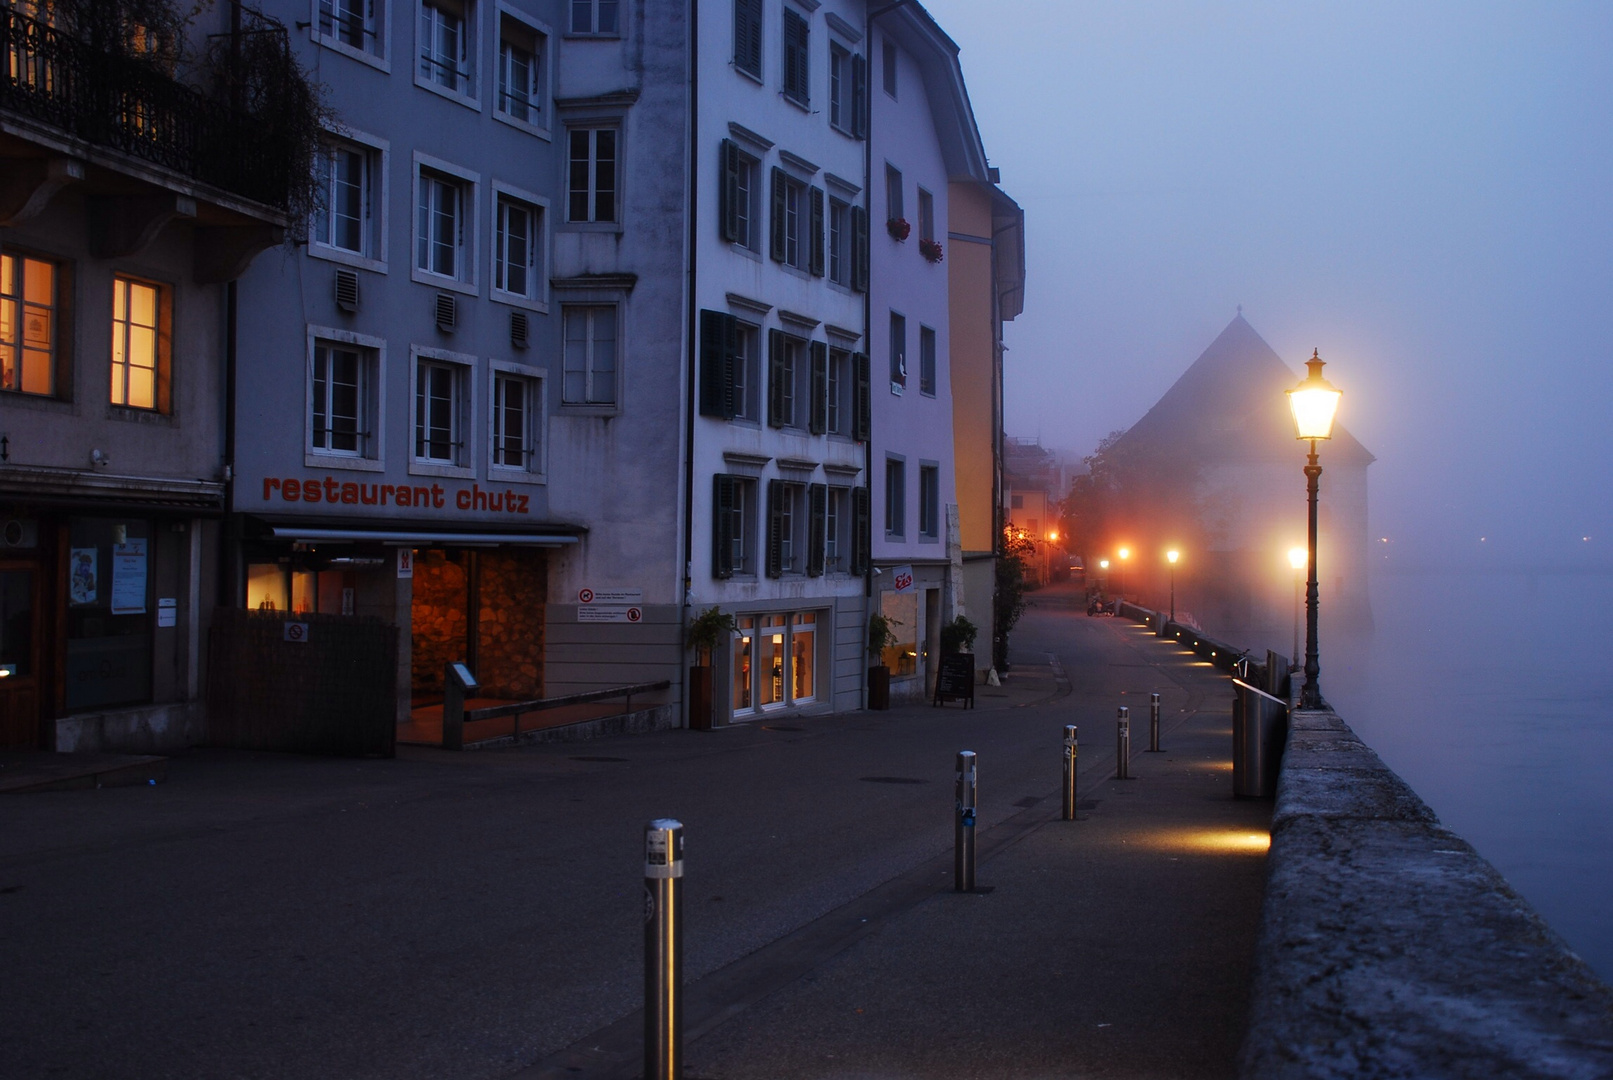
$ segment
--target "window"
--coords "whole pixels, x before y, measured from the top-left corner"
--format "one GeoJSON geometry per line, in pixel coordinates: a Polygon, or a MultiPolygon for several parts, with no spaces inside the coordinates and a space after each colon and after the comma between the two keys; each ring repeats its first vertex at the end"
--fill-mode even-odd
{"type": "Polygon", "coordinates": [[[781,169],[775,167],[772,172],[772,212],[770,254],[775,261],[821,276],[824,272],[824,193],[821,188],[809,187],[781,169]]]}
{"type": "Polygon", "coordinates": [[[809,105],[810,91],[808,38],[810,28],[805,18],[786,7],[783,14],[783,82],[781,93],[787,98],[805,107],[809,105]]]}
{"type": "Polygon", "coordinates": [[[469,185],[458,178],[421,167],[418,176],[418,187],[416,245],[416,270],[458,281],[469,276],[469,261],[466,257],[466,228],[469,206],[469,185]]]}
{"type": "Polygon", "coordinates": [[[568,220],[572,222],[612,223],[618,221],[617,208],[618,181],[617,176],[617,129],[611,128],[576,128],[569,131],[568,220]]]}
{"type": "Polygon", "coordinates": [[[386,39],[385,23],[389,5],[388,0],[316,0],[315,41],[348,53],[375,66],[383,66],[386,39]]]}
{"type": "Polygon", "coordinates": [[[545,35],[503,13],[500,20],[500,35],[495,112],[507,118],[528,125],[541,125],[543,121],[543,66],[545,51],[545,35]]]}
{"type": "Polygon", "coordinates": [[[756,480],[747,477],[719,474],[714,477],[713,528],[713,577],[720,578],[754,574],[754,511],[756,480]]]}
{"type": "Polygon", "coordinates": [[[570,34],[579,35],[613,36],[619,34],[619,0],[571,0],[570,34]]]}
{"type": "Polygon", "coordinates": [[[723,238],[746,249],[759,252],[761,240],[759,161],[740,150],[732,140],[724,140],[721,145],[722,186],[720,192],[720,209],[719,218],[723,238]]]}
{"type": "Polygon", "coordinates": [[[905,460],[889,456],[886,461],[885,480],[885,533],[887,538],[901,539],[905,534],[905,460]]]}
{"type": "Polygon", "coordinates": [[[370,397],[375,365],[373,350],[346,343],[316,339],[313,346],[311,395],[310,452],[325,455],[356,457],[372,457],[370,397]]]}
{"type": "Polygon", "coordinates": [[[735,321],[735,353],[733,362],[734,396],[734,418],[760,422],[760,328],[754,325],[735,321]]]}
{"type": "Polygon", "coordinates": [[[760,330],[756,325],[742,322],[726,312],[702,310],[700,314],[700,414],[721,419],[759,420],[760,378],[760,330]]]}
{"type": "Polygon", "coordinates": [[[851,260],[850,284],[852,289],[863,294],[868,290],[870,261],[869,238],[869,216],[866,208],[854,205],[851,210],[852,235],[850,240],[851,260]]]}
{"type": "Polygon", "coordinates": [[[1021,494],[1013,494],[1011,497],[1011,509],[1023,509],[1024,503],[1024,496],[1021,494]]]}
{"type": "Polygon", "coordinates": [[[59,328],[58,284],[59,268],[52,262],[20,255],[0,255],[0,390],[48,396],[55,394],[55,359],[59,328]]]}
{"type": "Polygon", "coordinates": [[[377,203],[376,192],[379,152],[369,147],[343,141],[332,140],[323,147],[317,162],[321,199],[314,216],[312,240],[315,244],[371,259],[378,258],[379,229],[374,219],[377,203]]]}
{"type": "Polygon", "coordinates": [[[816,699],[816,611],[754,616],[739,616],[733,643],[733,676],[732,707],[735,720],[753,718],[766,711],[813,703],[816,699]]]}
{"type": "Polygon", "coordinates": [[[847,203],[831,197],[829,201],[828,220],[828,275],[830,280],[838,284],[850,286],[850,247],[849,208],[847,203]]]}
{"type": "Polygon", "coordinates": [[[111,371],[111,403],[116,405],[166,412],[168,404],[167,362],[168,358],[167,299],[164,289],[157,285],[119,276],[113,279],[114,298],[111,371]]]}
{"type": "Polygon", "coordinates": [[[852,381],[852,354],[845,350],[830,348],[827,355],[825,427],[828,434],[850,435],[852,407],[851,397],[852,381]]]}
{"type": "Polygon", "coordinates": [[[464,443],[465,365],[421,358],[416,366],[415,427],[414,457],[417,462],[453,466],[460,465],[464,443]]]}
{"type": "Polygon", "coordinates": [[[918,192],[919,220],[919,232],[921,241],[931,241],[935,240],[934,203],[933,194],[919,187],[918,192]]]}
{"type": "Polygon", "coordinates": [[[617,307],[613,305],[565,306],[563,316],[564,356],[562,403],[569,405],[615,405],[617,400],[616,387],[617,355],[617,307]]]}
{"type": "Polygon", "coordinates": [[[919,471],[919,510],[918,531],[921,540],[935,540],[939,538],[939,501],[940,497],[939,468],[937,464],[921,464],[919,471]]]}
{"type": "Polygon", "coordinates": [[[773,329],[769,334],[769,397],[768,424],[774,427],[805,427],[807,418],[800,406],[804,396],[802,382],[807,376],[806,352],[809,342],[773,329]]]}
{"type": "Polygon", "coordinates": [[[805,571],[806,532],[802,504],[807,490],[804,485],[772,479],[768,485],[768,553],[767,576],[776,578],[788,574],[799,574],[805,571]]]}
{"type": "Polygon", "coordinates": [[[831,127],[849,134],[852,130],[851,91],[851,54],[836,42],[829,42],[829,120],[831,127]]]}
{"type": "Polygon", "coordinates": [[[734,64],[736,68],[758,79],[762,78],[762,0],[734,0],[734,64]]]}
{"type": "Polygon", "coordinates": [[[921,368],[920,375],[920,389],[922,394],[933,397],[937,393],[936,352],[937,343],[936,330],[921,325],[920,334],[921,368]]]}
{"type": "Polygon", "coordinates": [[[471,78],[471,21],[469,0],[420,0],[420,17],[418,43],[419,63],[416,81],[424,85],[439,87],[460,95],[474,94],[471,78]]]}
{"type": "Polygon", "coordinates": [[[899,395],[905,390],[907,380],[906,351],[907,335],[905,317],[895,312],[890,312],[890,377],[891,393],[899,395]]]}
{"type": "Polygon", "coordinates": [[[900,171],[887,164],[886,169],[886,186],[887,220],[891,222],[905,220],[905,211],[903,193],[903,177],[900,171]]]}
{"type": "Polygon", "coordinates": [[[882,57],[882,74],[884,91],[893,98],[897,97],[897,48],[891,40],[887,39],[883,42],[882,57]]]}
{"type": "Polygon", "coordinates": [[[493,288],[514,297],[533,299],[539,295],[541,276],[538,272],[538,257],[542,236],[542,208],[509,195],[499,194],[497,201],[494,242],[493,288]]]}
{"type": "Polygon", "coordinates": [[[491,464],[496,468],[533,473],[542,472],[540,428],[541,404],[540,381],[515,373],[494,371],[492,384],[491,449],[491,464]]]}

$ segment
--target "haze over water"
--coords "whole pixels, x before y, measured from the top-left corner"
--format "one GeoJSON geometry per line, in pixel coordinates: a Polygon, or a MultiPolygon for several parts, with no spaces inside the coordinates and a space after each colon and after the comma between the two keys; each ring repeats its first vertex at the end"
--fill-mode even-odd
{"type": "MultiPolygon", "coordinates": [[[[989,154],[1027,215],[1027,309],[1007,330],[1007,430],[1080,455],[1142,416],[1242,307],[1246,318],[1296,371],[1316,347],[1345,396],[1340,419],[1379,459],[1371,469],[1372,537],[1382,542],[1373,589],[1377,631],[1369,643],[1323,639],[1324,688],[1352,724],[1454,827],[1488,856],[1605,977],[1613,977],[1613,922],[1596,906],[1613,882],[1613,807],[1604,778],[1613,766],[1609,631],[1601,625],[1613,587],[1613,71],[1613,5],[1602,3],[1087,3],[1064,0],[928,0],[927,6],[956,41],[989,154]]],[[[1295,517],[1302,529],[1304,487],[1295,450],[1295,517]]]]}

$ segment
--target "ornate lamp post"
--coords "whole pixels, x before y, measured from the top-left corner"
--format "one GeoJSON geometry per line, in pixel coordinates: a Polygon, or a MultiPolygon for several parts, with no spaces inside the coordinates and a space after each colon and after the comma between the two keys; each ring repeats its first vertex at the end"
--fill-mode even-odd
{"type": "Polygon", "coordinates": [[[1317,514],[1320,468],[1316,441],[1330,439],[1337,411],[1342,394],[1321,375],[1323,364],[1318,350],[1313,350],[1313,357],[1307,361],[1308,374],[1297,387],[1287,391],[1298,439],[1310,441],[1308,460],[1303,472],[1307,479],[1308,499],[1308,571],[1306,597],[1307,626],[1305,676],[1300,703],[1301,709],[1319,709],[1324,707],[1318,684],[1319,668],[1317,637],[1318,610],[1317,551],[1318,533],[1317,514]]]}
{"type": "Polygon", "coordinates": [[[1180,556],[1180,552],[1174,548],[1166,552],[1166,558],[1169,565],[1170,583],[1170,619],[1173,623],[1175,619],[1174,604],[1174,572],[1175,566],[1180,556]]]}
{"type": "Polygon", "coordinates": [[[1301,585],[1308,562],[1307,548],[1295,546],[1288,551],[1288,560],[1294,572],[1293,635],[1292,663],[1298,665],[1300,654],[1299,650],[1301,585]]]}

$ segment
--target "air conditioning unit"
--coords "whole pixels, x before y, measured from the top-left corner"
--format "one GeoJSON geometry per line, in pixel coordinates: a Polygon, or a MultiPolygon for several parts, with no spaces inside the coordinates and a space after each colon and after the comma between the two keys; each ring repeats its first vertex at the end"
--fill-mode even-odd
{"type": "Polygon", "coordinates": [[[38,526],[36,521],[27,519],[8,519],[0,527],[0,547],[29,549],[37,547],[38,539],[38,526]]]}
{"type": "Polygon", "coordinates": [[[335,273],[335,299],[338,310],[349,314],[356,313],[359,305],[359,282],[355,271],[339,268],[335,273]]]}
{"type": "Polygon", "coordinates": [[[510,315],[510,333],[512,344],[518,348],[526,348],[528,344],[529,328],[528,313],[521,311],[512,311],[510,315]]]}
{"type": "Polygon", "coordinates": [[[453,295],[446,293],[438,293],[435,302],[435,319],[438,329],[446,333],[451,333],[455,328],[457,320],[457,301],[453,295]]]}

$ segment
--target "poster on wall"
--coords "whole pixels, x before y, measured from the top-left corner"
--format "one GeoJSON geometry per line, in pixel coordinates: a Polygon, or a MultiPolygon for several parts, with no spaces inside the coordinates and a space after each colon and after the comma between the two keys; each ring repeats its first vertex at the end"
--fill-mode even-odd
{"type": "Polygon", "coordinates": [[[130,538],[126,542],[114,545],[112,563],[111,610],[112,614],[140,614],[146,612],[147,558],[147,540],[143,538],[130,538]]]}
{"type": "Polygon", "coordinates": [[[98,596],[98,549],[93,547],[88,548],[70,548],[69,599],[71,604],[77,606],[96,604],[98,596]]]}

